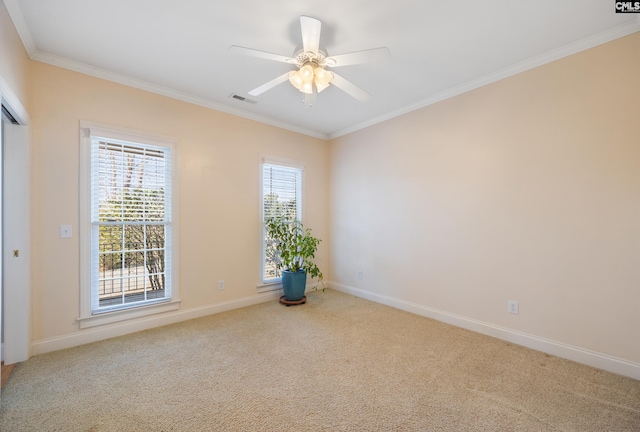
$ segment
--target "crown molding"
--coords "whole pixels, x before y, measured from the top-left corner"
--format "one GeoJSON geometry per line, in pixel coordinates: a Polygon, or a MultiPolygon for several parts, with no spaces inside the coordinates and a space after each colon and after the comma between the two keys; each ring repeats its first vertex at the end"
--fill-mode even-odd
{"type": "Polygon", "coordinates": [[[484,86],[526,71],[583,51],[611,41],[631,34],[640,31],[640,14],[634,21],[613,28],[547,52],[540,55],[454,87],[443,91],[415,103],[350,127],[329,134],[328,138],[333,139],[365,128],[408,113],[484,86]]]}
{"type": "Polygon", "coordinates": [[[628,35],[640,31],[640,14],[632,21],[550,51],[516,64],[440,92],[397,110],[392,111],[346,128],[329,133],[303,128],[216,102],[212,100],[162,86],[50,54],[37,49],[20,8],[18,0],[3,0],[17,31],[28,54],[31,59],[121,84],[204,107],[294,132],[324,140],[330,140],[374,125],[428,106],[509,77],[577,53],[628,35]]]}
{"type": "Polygon", "coordinates": [[[167,97],[240,117],[294,132],[324,140],[328,139],[327,134],[305,128],[301,128],[293,125],[222,104],[212,100],[133,78],[128,76],[67,59],[38,50],[22,13],[18,0],[4,0],[5,5],[30,59],[121,84],[167,97]]]}
{"type": "Polygon", "coordinates": [[[36,51],[36,46],[25,20],[18,0],[3,0],[13,23],[27,53],[31,57],[32,53],[36,51]]]}
{"type": "Polygon", "coordinates": [[[4,2],[12,21],[30,59],[121,84],[203,107],[223,112],[243,118],[294,132],[324,140],[328,140],[328,135],[317,131],[299,127],[263,116],[216,102],[212,100],[133,78],[128,76],[92,66],[38,50],[22,13],[18,0],[4,0],[4,2]]]}
{"type": "Polygon", "coordinates": [[[294,132],[325,140],[329,139],[327,135],[314,130],[302,128],[296,126],[225,105],[212,100],[137,79],[121,74],[57,56],[37,50],[31,55],[31,59],[37,61],[98,78],[106,80],[178,100],[240,117],[294,132]]]}

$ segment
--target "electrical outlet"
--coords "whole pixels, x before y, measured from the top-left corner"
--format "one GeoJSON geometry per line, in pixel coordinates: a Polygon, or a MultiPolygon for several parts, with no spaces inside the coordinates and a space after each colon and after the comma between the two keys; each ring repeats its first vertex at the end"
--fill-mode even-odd
{"type": "Polygon", "coordinates": [[[359,270],[357,274],[357,278],[360,280],[364,279],[363,278],[363,271],[361,270],[359,270]]]}
{"type": "Polygon", "coordinates": [[[509,300],[508,303],[508,312],[512,314],[519,314],[519,306],[518,301],[509,300]]]}
{"type": "Polygon", "coordinates": [[[225,285],[224,280],[219,280],[218,283],[218,290],[223,290],[225,289],[225,285]]]}

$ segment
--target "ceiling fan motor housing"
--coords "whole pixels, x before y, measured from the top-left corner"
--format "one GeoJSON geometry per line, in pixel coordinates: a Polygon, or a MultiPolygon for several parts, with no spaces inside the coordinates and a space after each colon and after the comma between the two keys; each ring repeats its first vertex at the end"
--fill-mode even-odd
{"type": "Polygon", "coordinates": [[[230,50],[240,54],[287,63],[296,66],[297,70],[285,73],[260,86],[249,91],[249,95],[256,96],[288,80],[294,87],[305,94],[305,104],[312,105],[313,96],[327,88],[331,84],[360,101],[365,102],[369,100],[370,95],[350,82],[334,72],[325,70],[325,67],[336,67],[387,60],[389,56],[389,50],[383,47],[328,57],[327,52],[319,46],[321,26],[321,22],[317,19],[301,15],[300,20],[303,44],[294,51],[293,57],[289,57],[239,46],[231,46],[230,50]]]}
{"type": "Polygon", "coordinates": [[[293,57],[295,60],[295,65],[299,68],[303,67],[306,63],[311,63],[315,66],[323,67],[330,66],[326,60],[327,56],[326,51],[320,50],[316,53],[312,52],[306,52],[301,48],[294,53],[293,57]]]}

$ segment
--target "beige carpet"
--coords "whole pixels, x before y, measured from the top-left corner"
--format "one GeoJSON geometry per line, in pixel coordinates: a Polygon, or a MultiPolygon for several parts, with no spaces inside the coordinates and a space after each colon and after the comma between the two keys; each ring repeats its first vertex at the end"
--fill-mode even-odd
{"type": "Polygon", "coordinates": [[[2,393],[0,431],[439,431],[640,431],[640,382],[578,364],[330,290],[310,294],[307,305],[288,307],[272,302],[37,357],[17,366],[2,393]]]}

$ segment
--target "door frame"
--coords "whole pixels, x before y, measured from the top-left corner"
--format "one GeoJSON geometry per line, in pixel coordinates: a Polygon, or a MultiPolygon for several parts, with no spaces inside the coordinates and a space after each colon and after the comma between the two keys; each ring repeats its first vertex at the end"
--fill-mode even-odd
{"type": "MultiPolygon", "coordinates": [[[[11,170],[12,179],[10,183],[20,184],[23,192],[27,198],[22,200],[21,208],[22,228],[14,235],[7,236],[6,232],[14,228],[6,226],[6,207],[0,205],[0,226],[4,232],[0,234],[0,243],[2,254],[0,265],[0,276],[2,296],[0,296],[0,332],[5,331],[5,344],[3,348],[0,344],[0,356],[7,364],[11,364],[29,359],[31,349],[31,310],[30,251],[31,247],[30,238],[31,225],[30,220],[30,157],[28,127],[30,121],[27,111],[16,95],[0,76],[0,101],[17,123],[25,128],[23,142],[18,146],[13,148],[9,156],[18,158],[20,169],[11,170]],[[14,280],[19,280],[19,284],[9,287],[5,286],[4,280],[8,277],[14,280]],[[18,258],[13,257],[13,249],[20,250],[18,258]],[[10,260],[20,259],[19,266],[14,266],[19,262],[10,260]]],[[[3,169],[0,187],[2,194],[2,201],[4,204],[7,185],[3,169]]],[[[5,157],[2,157],[0,161],[4,168],[5,157]]],[[[7,143],[2,142],[2,148],[7,143]]],[[[12,214],[13,219],[18,215],[12,214]]]]}

